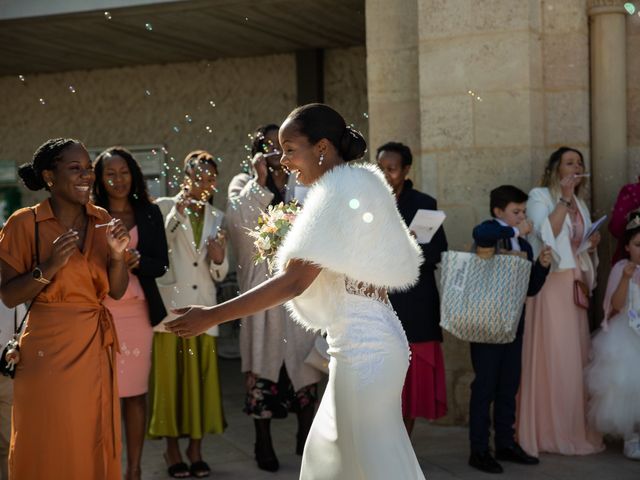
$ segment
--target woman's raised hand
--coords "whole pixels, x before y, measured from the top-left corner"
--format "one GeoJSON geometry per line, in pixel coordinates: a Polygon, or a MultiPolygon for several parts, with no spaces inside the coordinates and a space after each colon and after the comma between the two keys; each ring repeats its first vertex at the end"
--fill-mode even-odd
{"type": "Polygon", "coordinates": [[[256,180],[261,186],[265,186],[268,173],[268,169],[266,159],[262,152],[257,152],[253,157],[251,161],[252,165],[256,172],[257,177],[256,180]]]}
{"type": "Polygon", "coordinates": [[[127,248],[125,251],[125,260],[127,264],[128,269],[131,270],[137,269],[140,263],[141,255],[138,250],[134,249],[127,248]]]}
{"type": "Polygon", "coordinates": [[[78,232],[74,230],[70,230],[56,238],[53,242],[53,248],[51,256],[48,261],[56,271],[66,265],[69,259],[76,249],[79,238],[78,232]]]}
{"type": "Polygon", "coordinates": [[[225,255],[226,238],[224,232],[220,231],[216,236],[208,236],[206,243],[208,256],[209,260],[213,261],[215,264],[219,265],[223,263],[225,255]]]}
{"type": "Polygon", "coordinates": [[[166,323],[167,330],[176,335],[182,337],[190,338],[201,334],[210,328],[218,324],[213,314],[215,310],[210,307],[198,306],[187,306],[187,307],[172,309],[172,313],[179,315],[176,319],[166,323]]]}
{"type": "Polygon", "coordinates": [[[631,261],[630,261],[624,266],[623,271],[623,277],[624,277],[628,279],[632,278],[635,273],[635,272],[638,267],[638,265],[631,261]]]}
{"type": "Polygon", "coordinates": [[[568,175],[560,180],[560,185],[562,198],[570,202],[574,195],[576,187],[581,183],[583,177],[577,177],[574,175],[568,175]]]}
{"type": "Polygon", "coordinates": [[[123,254],[129,243],[130,237],[128,231],[120,219],[114,219],[107,227],[106,235],[107,241],[112,253],[116,256],[119,256],[123,254]]]}

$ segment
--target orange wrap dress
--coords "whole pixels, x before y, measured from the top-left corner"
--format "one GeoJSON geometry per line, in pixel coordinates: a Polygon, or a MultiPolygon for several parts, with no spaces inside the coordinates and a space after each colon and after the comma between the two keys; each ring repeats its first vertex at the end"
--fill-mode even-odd
{"type": "MultiPolygon", "coordinates": [[[[107,211],[87,203],[88,224],[83,251],[77,250],[36,298],[20,343],[21,360],[17,367],[14,389],[13,425],[9,459],[10,478],[16,480],[59,479],[72,480],[121,480],[120,456],[121,446],[119,404],[115,366],[115,355],[118,345],[112,317],[102,303],[109,290],[108,272],[109,252],[105,228],[95,228],[96,224],[109,222],[110,217],[107,211]]],[[[40,261],[45,262],[51,255],[53,241],[67,230],[54,216],[48,199],[35,207],[36,218],[29,208],[19,210],[10,217],[0,235],[0,258],[20,273],[29,272],[35,267],[34,221],[38,221],[40,261]]]]}

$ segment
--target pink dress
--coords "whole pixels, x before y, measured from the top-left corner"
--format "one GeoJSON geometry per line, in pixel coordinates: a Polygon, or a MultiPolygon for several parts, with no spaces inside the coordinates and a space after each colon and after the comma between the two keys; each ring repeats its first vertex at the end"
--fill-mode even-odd
{"type": "MultiPolygon", "coordinates": [[[[119,300],[114,300],[109,297],[103,303],[112,313],[120,345],[120,353],[116,355],[119,397],[123,398],[147,393],[151,363],[153,332],[149,317],[147,302],[137,276],[129,272],[129,280],[128,287],[123,297],[119,300]]],[[[130,231],[130,238],[129,248],[137,248],[138,240],[138,230],[136,225],[130,231]]]]}
{"type": "MultiPolygon", "coordinates": [[[[527,301],[523,343],[522,374],[518,406],[517,425],[518,442],[528,454],[537,456],[539,452],[545,452],[569,455],[584,455],[598,452],[604,449],[601,436],[589,427],[587,419],[587,396],[584,378],[584,370],[588,362],[591,345],[587,311],[575,305],[573,298],[574,279],[583,279],[583,272],[578,268],[572,270],[557,271],[549,274],[540,293],[527,301]]],[[[575,254],[584,234],[584,223],[579,213],[573,222],[572,246],[575,254]]]]}

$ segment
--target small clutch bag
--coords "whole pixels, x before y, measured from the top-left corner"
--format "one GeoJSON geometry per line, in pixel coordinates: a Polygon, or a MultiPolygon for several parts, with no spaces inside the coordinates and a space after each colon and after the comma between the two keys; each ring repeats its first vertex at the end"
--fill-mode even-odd
{"type": "Polygon", "coordinates": [[[586,284],[579,280],[574,280],[574,301],[575,305],[586,310],[589,308],[590,303],[590,299],[589,290],[586,284]]]}

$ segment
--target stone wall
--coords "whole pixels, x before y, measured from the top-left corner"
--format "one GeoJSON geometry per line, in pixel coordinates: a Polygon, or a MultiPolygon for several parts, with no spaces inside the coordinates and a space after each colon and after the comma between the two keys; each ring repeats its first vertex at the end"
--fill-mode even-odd
{"type": "MultiPolygon", "coordinates": [[[[114,145],[163,145],[167,148],[166,161],[172,167],[170,179],[186,154],[193,149],[205,149],[222,159],[219,181],[220,194],[215,197],[216,206],[222,207],[226,200],[226,188],[232,176],[240,171],[240,163],[247,158],[248,135],[259,124],[282,121],[296,104],[295,57],[291,54],[249,58],[227,59],[189,63],[132,67],[28,76],[23,83],[16,76],[0,77],[0,161],[20,163],[30,160],[36,147],[50,137],[67,136],[79,138],[90,148],[114,145]]],[[[344,114],[346,119],[368,135],[365,53],[364,46],[345,49],[331,49],[326,51],[326,100],[344,114]]],[[[31,203],[40,197],[24,190],[23,203],[31,203]]]]}
{"type": "MultiPolygon", "coordinates": [[[[549,152],[561,145],[570,145],[583,150],[588,163],[590,134],[589,111],[589,44],[586,0],[488,0],[480,2],[461,0],[418,0],[420,124],[422,188],[435,196],[448,216],[445,225],[451,248],[465,250],[471,246],[471,227],[489,216],[489,191],[500,184],[511,183],[526,191],[537,185],[549,152]]],[[[467,423],[469,386],[472,376],[467,345],[447,335],[444,345],[450,413],[443,423],[467,423]]]]}
{"type": "MultiPolygon", "coordinates": [[[[369,140],[369,114],[367,92],[367,80],[366,51],[364,47],[354,47],[343,49],[329,49],[325,51],[325,79],[324,83],[325,95],[325,102],[333,107],[343,115],[346,121],[362,132],[366,139],[369,140]]],[[[370,149],[375,149],[376,145],[370,145],[370,149]]]]}

